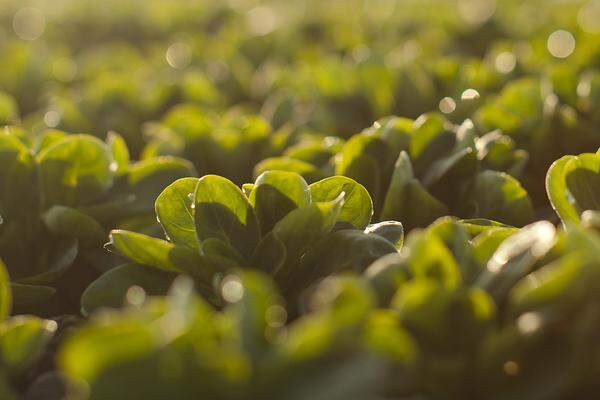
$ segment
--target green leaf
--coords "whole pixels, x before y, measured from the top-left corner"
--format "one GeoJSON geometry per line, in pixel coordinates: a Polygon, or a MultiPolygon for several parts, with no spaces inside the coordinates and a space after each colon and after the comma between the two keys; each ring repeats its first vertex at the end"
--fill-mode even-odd
{"type": "Polygon", "coordinates": [[[287,157],[274,157],[272,158],[267,158],[261,161],[255,166],[253,175],[257,177],[263,173],[269,171],[274,170],[294,172],[302,176],[307,182],[313,182],[324,178],[324,173],[319,170],[316,166],[307,162],[287,157]]]}
{"type": "Polygon", "coordinates": [[[29,316],[20,316],[12,318],[0,325],[0,362],[8,371],[10,375],[15,376],[25,372],[39,359],[55,332],[57,328],[56,322],[29,316]]]}
{"type": "Polygon", "coordinates": [[[485,218],[511,225],[521,227],[532,221],[533,217],[533,208],[531,200],[525,190],[516,179],[505,173],[488,170],[480,173],[476,176],[474,184],[467,201],[473,209],[470,214],[474,217],[485,218]]]}
{"type": "Polygon", "coordinates": [[[118,176],[124,175],[128,170],[130,162],[130,156],[128,148],[126,143],[123,137],[119,134],[113,131],[109,131],[107,135],[106,142],[110,149],[112,153],[112,155],[117,167],[115,174],[118,176]]]}
{"type": "Polygon", "coordinates": [[[350,178],[364,186],[374,199],[376,204],[378,199],[382,184],[381,180],[383,172],[377,162],[376,159],[364,153],[353,158],[351,162],[343,168],[336,168],[336,174],[340,174],[343,169],[343,175],[350,178]]]}
{"type": "Polygon", "coordinates": [[[251,204],[243,193],[237,186],[227,179],[216,175],[207,175],[199,179],[195,194],[195,219],[197,236],[200,241],[210,238],[216,238],[230,244],[245,257],[250,257],[260,238],[260,233],[257,219],[251,204]]]}
{"type": "Polygon", "coordinates": [[[370,225],[365,229],[365,233],[372,235],[377,235],[384,238],[394,245],[397,250],[399,250],[402,248],[404,241],[404,230],[403,226],[400,222],[394,221],[385,221],[370,225]]]}
{"type": "Polygon", "coordinates": [[[276,237],[285,247],[286,262],[274,270],[267,271],[275,276],[277,281],[281,283],[285,282],[284,287],[288,286],[287,284],[292,282],[297,273],[302,273],[302,271],[296,271],[297,267],[306,251],[325,235],[330,232],[333,228],[343,204],[343,197],[341,194],[337,199],[331,202],[316,203],[296,209],[291,212],[284,218],[276,224],[272,232],[276,237]]]}
{"type": "MultiPolygon", "coordinates": [[[[146,235],[128,231],[120,230],[114,230],[110,232],[110,242],[104,246],[109,250],[118,253],[134,262],[138,264],[152,267],[171,272],[183,272],[182,267],[175,264],[172,255],[176,248],[182,251],[189,248],[184,247],[159,239],[154,238],[146,235]]],[[[187,250],[189,253],[194,254],[193,250],[187,250]]]]}
{"type": "Polygon", "coordinates": [[[372,263],[367,269],[364,274],[365,277],[374,289],[378,299],[379,305],[383,307],[388,307],[393,297],[397,291],[412,275],[409,265],[409,260],[406,253],[393,253],[384,256],[372,263]]]}
{"type": "Polygon", "coordinates": [[[131,191],[136,196],[135,209],[138,213],[149,213],[154,209],[156,199],[165,187],[169,185],[178,179],[197,175],[193,164],[189,161],[181,158],[168,156],[160,156],[147,159],[137,162],[131,166],[127,175],[127,181],[131,191]]]}
{"type": "Polygon", "coordinates": [[[368,191],[361,185],[352,179],[344,176],[334,176],[314,183],[310,185],[310,193],[314,202],[323,202],[335,200],[343,191],[344,195],[344,202],[337,221],[338,228],[354,228],[364,230],[369,223],[373,215],[373,203],[368,191]]]}
{"type": "Polygon", "coordinates": [[[426,226],[440,216],[447,214],[447,207],[428,192],[414,176],[410,160],[406,152],[401,152],[395,166],[388,191],[385,198],[381,215],[381,219],[400,221],[408,232],[411,228],[426,226]]]}
{"type": "Polygon", "coordinates": [[[193,198],[198,181],[198,178],[181,178],[171,184],[163,190],[156,200],[155,207],[157,218],[169,240],[175,243],[185,245],[192,248],[198,248],[199,244],[196,234],[196,228],[194,216],[193,198]]]}
{"type": "Polygon", "coordinates": [[[279,171],[268,171],[261,174],[257,179],[249,196],[249,200],[255,210],[260,226],[262,234],[266,234],[272,230],[274,225],[293,210],[310,204],[311,200],[311,193],[305,180],[299,175],[293,172],[279,171]]]}
{"type": "Polygon", "coordinates": [[[94,219],[74,208],[62,206],[53,206],[41,216],[49,231],[55,234],[79,239],[83,245],[89,245],[100,244],[104,242],[107,236],[101,225],[94,219]]]}
{"type": "Polygon", "coordinates": [[[146,294],[153,296],[166,294],[174,279],[178,275],[156,269],[152,269],[134,264],[127,264],[114,268],[105,273],[89,285],[83,293],[81,301],[81,307],[83,315],[89,315],[96,310],[103,307],[108,307],[117,308],[123,305],[128,290],[133,286],[137,286],[143,289],[146,294]]]}
{"type": "Polygon", "coordinates": [[[10,314],[11,309],[12,305],[12,299],[10,285],[10,280],[4,264],[0,258],[0,323],[6,319],[10,314]]]}
{"type": "Polygon", "coordinates": [[[24,218],[32,218],[31,214],[36,214],[39,206],[38,202],[35,159],[31,153],[17,137],[5,131],[0,131],[0,215],[5,225],[15,220],[15,223],[22,224],[24,218]]]}
{"type": "Polygon", "coordinates": [[[348,229],[330,233],[313,246],[302,259],[299,269],[299,273],[294,283],[298,284],[299,279],[307,284],[316,279],[343,271],[355,271],[361,273],[373,262],[384,255],[397,252],[396,247],[382,236],[370,235],[358,230],[348,229]]]}
{"type": "Polygon", "coordinates": [[[381,215],[381,219],[388,220],[400,220],[400,218],[406,211],[406,187],[410,181],[414,178],[414,174],[409,156],[405,151],[402,151],[399,156],[396,162],[390,184],[385,198],[381,215]]]}
{"type": "Polygon", "coordinates": [[[439,236],[429,231],[424,232],[416,232],[410,235],[406,244],[403,250],[408,254],[410,270],[414,277],[423,279],[425,278],[434,280],[440,283],[441,287],[451,289],[458,287],[462,282],[462,277],[460,268],[453,256],[452,252],[448,248],[439,236]]]}
{"type": "Polygon", "coordinates": [[[556,241],[556,229],[550,222],[540,221],[525,227],[504,241],[498,248],[488,262],[486,268],[477,281],[477,285],[487,291],[497,303],[503,302],[507,294],[517,282],[531,272],[536,262],[547,254],[552,248],[556,241]]]}
{"type": "Polygon", "coordinates": [[[47,269],[39,274],[18,279],[18,283],[34,285],[49,285],[55,283],[73,264],[79,252],[79,247],[78,240],[73,238],[61,238],[59,241],[53,244],[47,265],[47,269]]]}
{"type": "Polygon", "coordinates": [[[38,160],[40,171],[40,177],[46,208],[58,204],[70,206],[89,203],[102,195],[109,189],[113,182],[114,172],[114,162],[109,149],[103,142],[93,136],[85,135],[70,135],[42,151],[38,156],[38,160]]]}
{"type": "Polygon", "coordinates": [[[13,313],[20,313],[34,309],[38,309],[52,298],[56,292],[56,289],[52,287],[39,285],[31,285],[15,283],[11,283],[10,288],[12,293],[13,313]]]}
{"type": "Polygon", "coordinates": [[[600,210],[600,155],[593,153],[587,153],[576,156],[565,156],[554,162],[548,171],[546,179],[546,188],[550,202],[564,224],[571,223],[579,223],[581,214],[587,210],[600,210]]]}
{"type": "Polygon", "coordinates": [[[486,293],[478,289],[470,289],[462,288],[451,290],[441,288],[438,282],[428,279],[418,279],[404,285],[392,302],[392,307],[399,313],[401,322],[413,335],[420,344],[436,354],[458,353],[462,353],[468,349],[472,348],[473,342],[478,342],[483,336],[489,323],[495,315],[495,307],[493,302],[486,293]]]}

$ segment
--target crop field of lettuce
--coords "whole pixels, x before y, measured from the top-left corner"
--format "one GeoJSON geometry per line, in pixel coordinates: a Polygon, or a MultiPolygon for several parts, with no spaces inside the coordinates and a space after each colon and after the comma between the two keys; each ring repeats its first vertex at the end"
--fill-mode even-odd
{"type": "Polygon", "coordinates": [[[600,400],[600,0],[0,0],[0,400],[600,400]]]}

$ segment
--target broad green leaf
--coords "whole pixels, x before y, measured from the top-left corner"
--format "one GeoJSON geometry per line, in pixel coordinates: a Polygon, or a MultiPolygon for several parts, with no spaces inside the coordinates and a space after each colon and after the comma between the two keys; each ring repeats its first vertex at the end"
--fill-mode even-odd
{"type": "Polygon", "coordinates": [[[260,235],[257,219],[251,204],[243,193],[237,186],[227,179],[216,175],[206,175],[199,180],[196,190],[194,203],[196,230],[197,236],[200,241],[210,238],[216,238],[230,244],[245,257],[249,257],[258,243],[260,235]]]}
{"type": "Polygon", "coordinates": [[[131,166],[127,175],[127,180],[130,190],[136,195],[135,210],[140,213],[148,213],[152,211],[155,205],[155,201],[163,189],[175,181],[181,178],[196,176],[196,172],[194,167],[190,161],[181,158],[168,156],[160,156],[147,159],[137,162],[131,166]]]}
{"type": "Polygon", "coordinates": [[[127,171],[129,167],[130,161],[130,157],[129,150],[125,141],[123,137],[119,134],[113,131],[109,131],[107,135],[106,141],[112,153],[114,161],[115,161],[117,168],[115,172],[116,176],[124,175],[127,171]]]}
{"type": "Polygon", "coordinates": [[[484,233],[489,230],[495,230],[496,228],[509,229],[507,230],[517,231],[518,229],[508,225],[495,221],[487,219],[481,218],[474,219],[463,219],[458,222],[466,229],[470,236],[474,237],[480,234],[484,233]]]}
{"type": "Polygon", "coordinates": [[[84,292],[81,299],[81,310],[84,315],[89,315],[96,310],[103,307],[119,308],[123,305],[128,291],[133,285],[142,288],[147,295],[155,296],[166,294],[176,276],[176,274],[133,264],[126,264],[110,270],[91,283],[84,292]]]}
{"type": "Polygon", "coordinates": [[[46,208],[58,204],[70,206],[87,204],[104,194],[112,185],[114,174],[113,159],[109,149],[103,142],[93,136],[83,135],[70,135],[42,151],[38,156],[38,160],[40,172],[40,177],[46,208]]]}
{"type": "Polygon", "coordinates": [[[313,201],[320,202],[331,201],[335,199],[343,192],[345,200],[339,215],[337,223],[340,228],[346,228],[365,229],[371,220],[373,213],[373,204],[370,196],[367,190],[361,185],[350,178],[342,176],[334,176],[314,183],[310,185],[310,192],[313,201]]]}
{"type": "Polygon", "coordinates": [[[451,290],[441,288],[438,282],[428,279],[417,279],[404,285],[392,302],[392,307],[399,313],[401,323],[412,333],[418,342],[435,352],[462,352],[471,347],[473,343],[481,339],[489,323],[495,315],[495,307],[493,302],[486,293],[478,289],[466,289],[462,288],[451,290]]]}
{"type": "Polygon", "coordinates": [[[0,323],[6,319],[10,314],[11,309],[12,305],[12,298],[10,286],[10,280],[4,264],[0,258],[0,323]]]}
{"type": "Polygon", "coordinates": [[[256,164],[253,175],[256,177],[267,171],[276,170],[283,171],[294,172],[302,176],[307,182],[314,182],[325,177],[323,172],[322,172],[315,166],[307,162],[287,157],[275,157],[271,158],[267,158],[256,164]]]}
{"type": "Polygon", "coordinates": [[[175,264],[172,256],[176,249],[194,254],[193,250],[166,241],[141,234],[122,230],[113,230],[110,234],[110,242],[105,246],[108,250],[116,252],[138,264],[152,267],[171,272],[183,272],[182,266],[175,264]]]}
{"type": "Polygon", "coordinates": [[[246,271],[227,276],[226,280],[233,280],[240,283],[244,289],[241,297],[228,311],[234,315],[242,346],[252,359],[258,362],[265,356],[270,347],[267,332],[274,336],[286,321],[287,314],[281,303],[274,283],[267,277],[254,271],[246,271]]]}
{"type": "Polygon", "coordinates": [[[302,259],[299,275],[295,283],[299,280],[308,283],[318,278],[344,271],[355,271],[361,273],[373,262],[384,255],[397,252],[396,247],[385,238],[375,235],[370,235],[358,230],[341,230],[328,234],[311,248],[302,259]]]}
{"type": "Polygon", "coordinates": [[[219,239],[214,238],[210,238],[203,241],[199,249],[201,254],[205,256],[220,259],[223,264],[232,264],[232,266],[239,267],[245,266],[246,262],[239,252],[229,244],[219,239]]]}
{"type": "Polygon", "coordinates": [[[406,197],[405,193],[406,187],[410,181],[414,178],[414,174],[409,156],[405,151],[402,151],[399,156],[396,162],[390,184],[385,198],[381,215],[381,219],[388,220],[401,220],[396,217],[401,217],[405,213],[406,203],[406,197]]]}
{"type": "Polygon", "coordinates": [[[541,221],[527,226],[504,241],[498,248],[487,264],[486,269],[479,277],[477,285],[487,291],[497,303],[503,302],[507,293],[521,279],[531,272],[535,263],[549,252],[556,242],[556,229],[550,222],[541,221]]]}
{"type": "Polygon", "coordinates": [[[397,290],[412,276],[409,265],[409,260],[406,253],[393,253],[381,257],[370,265],[365,272],[364,275],[367,280],[373,287],[378,299],[379,305],[383,307],[388,307],[397,290]]]}
{"type": "Polygon", "coordinates": [[[27,147],[15,136],[5,131],[0,131],[0,216],[4,224],[10,223],[14,220],[17,223],[21,224],[24,218],[31,218],[31,214],[35,214],[39,206],[38,201],[35,159],[27,147]]]}
{"type": "Polygon", "coordinates": [[[20,316],[12,318],[0,325],[0,362],[8,371],[10,375],[16,376],[27,371],[39,358],[53,336],[57,328],[56,322],[49,320],[45,320],[30,316],[20,316]]]}
{"type": "Polygon", "coordinates": [[[336,168],[336,174],[348,176],[350,171],[356,171],[356,160],[365,157],[369,158],[376,162],[379,170],[385,170],[392,162],[392,155],[387,147],[386,143],[377,135],[369,133],[363,133],[354,136],[345,143],[338,157],[336,168]]]}
{"type": "MultiPolygon", "coordinates": [[[[367,154],[362,154],[354,158],[344,169],[343,175],[356,181],[364,187],[375,201],[376,206],[382,186],[382,174],[383,172],[375,159],[367,154]]],[[[342,169],[336,168],[336,174],[341,170],[342,169]]]]}
{"type": "Polygon", "coordinates": [[[408,237],[408,240],[403,250],[407,252],[409,261],[410,270],[415,278],[424,279],[431,279],[437,281],[443,288],[452,289],[458,287],[462,282],[462,277],[460,269],[452,253],[445,244],[440,237],[429,231],[423,232],[416,232],[408,237]]]}
{"type": "Polygon", "coordinates": [[[287,257],[287,252],[284,243],[272,232],[263,237],[256,248],[249,264],[258,269],[268,271],[276,271],[283,267],[287,257]]]}
{"type": "Polygon", "coordinates": [[[289,214],[276,224],[272,232],[285,247],[286,253],[286,259],[285,263],[275,270],[268,271],[275,276],[277,281],[282,282],[289,283],[293,282],[293,278],[298,273],[302,274],[302,271],[296,271],[298,265],[305,253],[309,249],[319,240],[333,229],[343,203],[343,196],[341,195],[335,200],[330,202],[316,203],[293,210],[289,214]]]}
{"type": "Polygon", "coordinates": [[[310,204],[311,200],[311,193],[305,180],[299,175],[293,172],[279,171],[268,171],[261,174],[256,180],[252,190],[248,198],[253,207],[259,222],[262,234],[266,234],[272,230],[274,225],[293,210],[310,204]]]}
{"type": "Polygon", "coordinates": [[[47,286],[22,284],[16,283],[11,283],[10,287],[12,295],[13,312],[18,313],[28,312],[33,309],[38,309],[50,300],[56,292],[55,288],[47,286]]]}
{"type": "Polygon", "coordinates": [[[488,170],[482,172],[477,175],[472,189],[466,201],[469,202],[472,209],[471,213],[474,217],[491,219],[503,223],[519,227],[523,226],[532,221],[533,217],[533,206],[528,194],[518,181],[509,175],[501,172],[488,170]]]}
{"type": "Polygon", "coordinates": [[[473,250],[473,256],[475,260],[479,265],[484,266],[488,263],[490,259],[501,244],[501,243],[514,234],[518,232],[517,228],[511,228],[493,227],[482,232],[472,240],[473,250]]]}
{"type": "Polygon", "coordinates": [[[404,241],[404,230],[403,226],[400,222],[394,221],[384,221],[374,224],[370,225],[365,229],[365,233],[372,235],[377,235],[383,237],[395,246],[398,251],[402,248],[404,241]]]}
{"type": "Polygon", "coordinates": [[[41,216],[49,231],[55,234],[79,239],[83,245],[89,245],[100,244],[104,242],[107,236],[104,229],[96,220],[76,209],[69,207],[56,205],[52,207],[41,216]]]}
{"type": "Polygon", "coordinates": [[[578,223],[583,212],[587,210],[600,210],[600,156],[591,152],[577,156],[565,156],[554,162],[548,171],[546,179],[546,187],[551,204],[565,225],[570,222],[578,223]]]}
{"type": "Polygon", "coordinates": [[[54,243],[51,249],[47,263],[47,269],[35,275],[21,278],[16,281],[19,283],[33,285],[50,285],[55,283],[73,264],[79,252],[79,244],[77,239],[71,238],[62,238],[54,243]]]}
{"type": "Polygon", "coordinates": [[[196,235],[196,227],[194,217],[193,198],[198,181],[198,178],[181,178],[165,188],[156,200],[155,209],[158,221],[162,226],[168,239],[175,243],[185,245],[192,248],[198,248],[198,239],[196,235]]]}
{"type": "Polygon", "coordinates": [[[413,162],[414,169],[417,176],[423,176],[426,172],[431,170],[432,165],[439,159],[453,149],[456,141],[455,135],[447,129],[447,120],[439,114],[435,113],[421,115],[414,123],[409,149],[410,158],[413,162]]]}
{"type": "Polygon", "coordinates": [[[385,310],[376,310],[369,318],[366,324],[364,338],[366,346],[381,357],[405,364],[411,364],[416,361],[418,352],[415,341],[401,325],[396,315],[392,310],[387,309],[385,310]]]}

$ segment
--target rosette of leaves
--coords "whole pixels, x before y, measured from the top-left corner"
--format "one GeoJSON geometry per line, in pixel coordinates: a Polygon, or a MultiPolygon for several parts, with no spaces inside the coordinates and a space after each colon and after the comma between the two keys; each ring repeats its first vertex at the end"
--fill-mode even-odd
{"type": "Polygon", "coordinates": [[[3,189],[0,195],[0,253],[8,267],[17,311],[30,310],[37,305],[36,312],[43,313],[46,307],[55,307],[52,312],[60,313],[73,306],[72,300],[77,300],[83,288],[97,273],[93,267],[106,268],[107,259],[98,259],[109,230],[120,225],[146,229],[156,226],[153,220],[153,201],[164,186],[176,179],[195,174],[192,165],[184,160],[169,157],[150,159],[135,163],[131,162],[123,140],[118,134],[110,134],[106,143],[90,135],[68,135],[59,131],[49,131],[38,137],[33,137],[17,128],[8,128],[0,134],[0,185],[3,189]],[[54,298],[54,302],[46,302],[59,288],[61,295],[54,298]],[[76,263],[77,267],[67,272],[76,263]]]}
{"type": "Polygon", "coordinates": [[[513,141],[497,132],[491,132],[481,137],[477,136],[473,123],[469,119],[459,126],[453,125],[439,114],[426,114],[413,121],[405,118],[389,117],[375,123],[373,127],[355,135],[341,146],[335,156],[324,162],[329,150],[325,145],[288,148],[284,157],[268,159],[257,165],[256,174],[268,168],[275,169],[290,169],[300,173],[308,179],[326,175],[333,169],[336,174],[347,176],[364,185],[375,200],[375,220],[397,220],[402,222],[406,229],[425,226],[441,216],[450,214],[468,218],[486,218],[517,226],[525,225],[533,219],[533,210],[530,198],[514,175],[519,176],[527,159],[526,153],[515,148],[513,141]]]}
{"type": "Polygon", "coordinates": [[[55,321],[42,319],[32,316],[23,316],[9,317],[11,311],[12,299],[9,278],[4,265],[0,259],[0,398],[8,400],[22,399],[21,395],[30,388],[32,378],[34,378],[36,370],[45,355],[48,346],[55,333],[57,326],[55,321]]]}
{"type": "Polygon", "coordinates": [[[264,271],[274,278],[290,306],[290,310],[295,310],[298,298],[306,288],[318,280],[333,273],[350,270],[360,271],[382,255],[396,252],[403,240],[403,226],[397,222],[387,222],[370,225],[373,210],[370,196],[364,187],[347,177],[335,176],[308,185],[300,175],[283,171],[264,172],[253,184],[247,184],[241,189],[225,177],[207,175],[199,179],[191,178],[181,179],[168,186],[156,200],[156,215],[165,232],[166,240],[124,230],[113,230],[107,248],[126,257],[133,263],[109,271],[88,288],[82,299],[84,313],[101,306],[119,306],[127,289],[136,284],[151,293],[162,293],[177,274],[188,274],[195,279],[198,289],[211,303],[220,304],[217,287],[224,274],[234,268],[253,268],[264,271]]]}
{"type": "Polygon", "coordinates": [[[319,285],[311,297],[311,313],[288,323],[283,298],[270,278],[255,271],[236,271],[226,276],[222,288],[228,301],[222,312],[216,311],[203,299],[195,294],[191,280],[177,278],[167,297],[147,297],[139,287],[127,296],[129,303],[124,309],[107,311],[91,317],[90,321],[65,341],[58,358],[59,369],[70,379],[74,388],[73,398],[79,400],[108,398],[117,400],[134,398],[161,399],[171,396],[186,400],[207,397],[213,399],[247,399],[270,398],[309,399],[365,399],[380,391],[379,380],[388,364],[400,365],[407,370],[411,369],[416,356],[413,340],[387,311],[375,309],[374,295],[364,281],[350,276],[328,278],[319,285]],[[77,384],[83,384],[88,390],[77,391],[77,384]],[[147,380],[145,385],[134,384],[140,379],[147,380]]]}
{"type": "Polygon", "coordinates": [[[576,156],[572,155],[567,155],[554,162],[549,169],[546,178],[546,187],[549,199],[552,206],[565,226],[582,223],[582,218],[591,218],[595,212],[600,211],[600,153],[585,153],[576,156]]]}
{"type": "MultiPolygon", "coordinates": [[[[582,75],[580,94],[586,95],[577,100],[568,101],[569,95],[560,93],[566,91],[555,85],[541,83],[539,78],[522,78],[508,83],[500,93],[481,107],[476,114],[475,119],[484,129],[499,129],[506,135],[514,139],[516,145],[529,153],[531,158],[525,172],[524,183],[537,205],[546,205],[546,198],[542,180],[550,164],[565,154],[576,154],[600,147],[600,139],[597,133],[597,123],[593,119],[594,112],[590,102],[593,96],[594,78],[590,75],[582,75]]],[[[577,98],[575,87],[572,94],[577,98]]],[[[572,81],[573,79],[564,78],[563,81],[572,81]]],[[[574,86],[578,87],[576,78],[574,86]]]]}
{"type": "Polygon", "coordinates": [[[258,115],[246,114],[233,110],[222,116],[197,105],[183,103],[176,106],[169,111],[160,122],[147,125],[148,143],[143,156],[168,154],[181,156],[193,162],[200,175],[213,174],[224,176],[238,184],[245,183],[252,179],[252,170],[259,161],[281,151],[287,143],[290,130],[283,128],[274,133],[268,122],[258,115]]]}
{"type": "Polygon", "coordinates": [[[598,387],[594,375],[600,366],[600,358],[592,345],[598,325],[597,304],[600,264],[597,233],[577,228],[567,233],[557,232],[553,225],[546,221],[537,222],[520,230],[483,220],[457,221],[444,217],[425,230],[414,230],[408,237],[400,254],[382,257],[366,270],[365,276],[375,288],[380,305],[396,310],[400,322],[414,337],[419,349],[417,393],[428,396],[491,398],[525,398],[532,394],[543,397],[554,395],[565,399],[598,387]],[[486,384],[472,386],[473,379],[486,384]]]}

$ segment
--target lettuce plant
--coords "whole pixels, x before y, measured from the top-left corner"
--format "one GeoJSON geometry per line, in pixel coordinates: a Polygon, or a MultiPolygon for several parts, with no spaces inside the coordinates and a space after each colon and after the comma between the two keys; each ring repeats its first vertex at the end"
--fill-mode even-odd
{"type": "Polygon", "coordinates": [[[48,299],[64,285],[65,294],[71,289],[76,293],[88,278],[86,265],[98,265],[105,268],[107,260],[102,259],[101,248],[109,229],[124,224],[142,229],[153,226],[152,215],[153,199],[165,185],[180,177],[194,174],[193,167],[185,160],[167,157],[150,159],[130,164],[127,148],[119,134],[110,134],[106,143],[88,135],[70,135],[57,131],[49,131],[36,138],[16,128],[7,128],[0,135],[0,186],[4,188],[0,196],[0,252],[8,268],[14,294],[16,309],[27,309],[48,299]],[[71,281],[64,275],[73,264],[78,264],[73,273],[78,277],[71,281]]]}
{"type": "Polygon", "coordinates": [[[11,309],[12,301],[9,278],[4,265],[0,259],[0,398],[8,400],[18,400],[23,387],[28,388],[34,371],[47,351],[47,348],[57,329],[56,321],[42,319],[32,316],[21,316],[9,317],[11,309]]]}
{"type": "Polygon", "coordinates": [[[373,209],[371,199],[365,188],[350,178],[337,175],[308,185],[299,174],[282,171],[272,171],[261,174],[253,184],[247,184],[241,189],[224,177],[207,175],[199,179],[189,178],[181,179],[168,186],[156,200],[156,215],[165,232],[166,240],[124,230],[112,230],[107,248],[124,256],[134,263],[110,271],[89,287],[83,297],[83,310],[89,311],[102,305],[119,305],[127,288],[135,283],[151,292],[163,290],[177,274],[187,273],[195,279],[199,291],[215,304],[221,303],[216,289],[229,269],[250,267],[264,271],[274,278],[293,310],[302,291],[322,277],[341,271],[352,270],[360,271],[382,255],[396,252],[403,242],[403,228],[399,222],[387,222],[370,225],[373,209]]]}
{"type": "Polygon", "coordinates": [[[459,126],[453,125],[439,114],[426,114],[413,121],[396,117],[390,117],[377,122],[373,127],[351,138],[341,146],[332,145],[340,148],[326,164],[323,160],[330,150],[323,146],[317,147],[289,148],[284,158],[267,159],[257,165],[256,174],[266,169],[291,168],[301,173],[308,179],[322,174],[327,175],[332,169],[338,174],[350,177],[363,184],[374,198],[376,220],[400,220],[407,229],[426,226],[440,216],[451,214],[467,218],[485,218],[520,227],[533,219],[533,208],[530,198],[515,176],[519,176],[527,159],[527,154],[515,148],[514,142],[496,131],[480,137],[476,133],[476,128],[469,119],[459,126]]]}
{"type": "Polygon", "coordinates": [[[58,358],[60,369],[74,384],[72,399],[163,399],[175,393],[179,399],[195,399],[199,397],[219,399],[293,398],[364,399],[379,389],[381,372],[390,364],[410,368],[416,357],[413,341],[388,312],[376,309],[373,293],[364,281],[350,276],[328,278],[318,285],[310,300],[311,313],[287,324],[286,306],[271,279],[257,271],[233,271],[225,277],[221,290],[228,303],[220,313],[193,292],[193,283],[188,279],[177,278],[167,297],[147,297],[140,287],[133,288],[127,293],[128,305],[122,310],[107,310],[92,317],[90,322],[65,341],[58,358]],[[147,381],[144,385],[135,384],[140,379],[147,381]],[[81,383],[85,390],[76,390],[81,383]]]}
{"type": "Polygon", "coordinates": [[[290,133],[289,129],[283,128],[275,132],[264,118],[257,115],[243,113],[233,110],[223,115],[218,115],[209,109],[193,104],[183,104],[176,105],[159,122],[147,125],[148,143],[142,156],[155,155],[176,155],[184,157],[193,162],[200,175],[211,174],[223,175],[239,185],[252,179],[252,170],[259,161],[277,153],[286,145],[290,133]]]}
{"type": "Polygon", "coordinates": [[[415,230],[408,236],[404,249],[398,254],[383,257],[368,268],[364,274],[376,290],[380,304],[396,310],[400,322],[416,340],[419,356],[418,389],[430,396],[473,396],[479,398],[519,397],[534,393],[569,397],[591,390],[598,385],[592,376],[600,367],[598,354],[595,350],[584,356],[600,321],[595,312],[600,269],[597,253],[600,239],[594,231],[575,228],[567,233],[558,232],[550,222],[540,221],[520,230],[480,221],[459,221],[443,218],[423,231],[415,230]],[[474,386],[470,383],[474,379],[485,384],[474,386]],[[586,367],[582,368],[579,357],[584,357],[586,367]]]}

